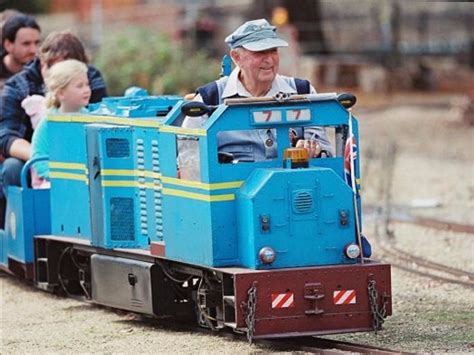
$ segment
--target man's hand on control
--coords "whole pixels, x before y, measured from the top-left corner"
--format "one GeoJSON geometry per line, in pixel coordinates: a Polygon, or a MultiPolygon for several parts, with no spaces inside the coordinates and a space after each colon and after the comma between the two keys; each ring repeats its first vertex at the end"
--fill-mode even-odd
{"type": "Polygon", "coordinates": [[[308,151],[310,158],[312,158],[319,157],[321,153],[322,149],[319,143],[315,140],[305,140],[301,139],[300,141],[299,139],[296,145],[297,148],[304,148],[308,151]]]}

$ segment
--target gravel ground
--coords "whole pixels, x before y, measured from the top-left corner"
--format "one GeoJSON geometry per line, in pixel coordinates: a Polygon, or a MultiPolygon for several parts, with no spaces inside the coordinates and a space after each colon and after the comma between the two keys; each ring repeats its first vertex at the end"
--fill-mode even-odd
{"type": "MultiPolygon", "coordinates": [[[[474,128],[461,125],[450,108],[451,97],[442,96],[432,97],[397,96],[391,98],[391,105],[376,109],[355,108],[354,113],[360,120],[362,154],[366,159],[363,168],[366,174],[362,182],[364,203],[373,206],[380,203],[380,181],[386,160],[384,153],[393,141],[397,147],[391,192],[392,204],[404,207],[411,213],[464,223],[472,225],[474,206],[474,167],[472,155],[473,149],[474,128]],[[438,208],[410,209],[414,200],[438,201],[438,208]]],[[[0,272],[1,301],[0,354],[30,353],[172,353],[242,353],[273,352],[268,348],[215,336],[193,333],[176,326],[168,320],[144,321],[135,315],[53,296],[34,289],[0,272]]],[[[459,285],[443,283],[393,268],[392,273],[393,316],[387,319],[382,332],[332,336],[337,338],[411,352],[474,352],[474,299],[472,290],[459,285]]],[[[473,251],[474,235],[435,230],[408,224],[396,223],[391,225],[396,246],[410,252],[444,264],[474,272],[473,251]]],[[[387,244],[387,238],[374,236],[374,223],[365,223],[366,233],[373,244],[375,258],[384,257],[376,247],[382,243],[387,244]]]]}
{"type": "Polygon", "coordinates": [[[1,310],[1,333],[2,345],[0,353],[5,354],[32,353],[53,353],[57,354],[86,353],[170,353],[174,352],[185,353],[248,353],[253,351],[251,346],[243,341],[233,341],[219,337],[193,333],[179,328],[168,320],[147,322],[137,315],[81,302],[71,299],[62,298],[34,289],[0,271],[0,283],[2,291],[1,310]]]}

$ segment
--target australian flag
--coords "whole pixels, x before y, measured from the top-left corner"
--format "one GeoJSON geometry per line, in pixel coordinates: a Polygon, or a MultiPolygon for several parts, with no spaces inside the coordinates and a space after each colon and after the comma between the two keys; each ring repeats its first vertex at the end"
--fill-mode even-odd
{"type": "Polygon", "coordinates": [[[354,167],[357,157],[357,147],[355,138],[352,134],[351,136],[347,138],[345,146],[344,155],[344,169],[345,179],[349,186],[354,187],[352,186],[351,171],[351,155],[352,153],[354,163],[354,167]]]}

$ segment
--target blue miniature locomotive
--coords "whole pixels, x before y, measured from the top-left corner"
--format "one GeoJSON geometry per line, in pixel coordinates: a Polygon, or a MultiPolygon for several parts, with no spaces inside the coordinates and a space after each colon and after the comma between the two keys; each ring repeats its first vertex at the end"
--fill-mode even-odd
{"type": "Polygon", "coordinates": [[[202,129],[185,129],[174,125],[183,116],[179,109],[171,112],[160,132],[161,144],[169,150],[162,150],[162,169],[164,224],[165,240],[167,257],[208,266],[238,266],[260,269],[355,263],[344,251],[347,246],[356,243],[355,228],[355,216],[351,188],[345,183],[342,153],[344,134],[338,128],[348,123],[347,111],[340,105],[335,96],[315,95],[312,99],[289,100],[283,104],[279,101],[255,102],[248,100],[231,101],[215,110],[202,129]],[[291,164],[284,168],[284,151],[290,147],[289,129],[315,125],[331,127],[335,134],[337,153],[335,157],[310,160],[307,168],[292,169],[291,164]],[[251,130],[264,131],[273,130],[272,136],[277,149],[277,157],[258,161],[233,161],[226,163],[219,161],[219,138],[226,133],[250,134],[251,130]],[[175,157],[188,154],[190,150],[194,156],[184,158],[190,162],[181,165],[180,177],[191,176],[193,180],[179,179],[175,157]]]}
{"type": "MultiPolygon", "coordinates": [[[[7,217],[7,227],[2,239],[1,267],[12,272],[13,263],[33,268],[35,285],[48,290],[62,290],[69,294],[81,295],[97,303],[154,315],[197,314],[198,323],[216,329],[229,327],[256,337],[288,336],[370,330],[377,319],[391,313],[390,290],[390,267],[363,257],[360,230],[360,202],[356,187],[359,177],[359,160],[349,157],[351,182],[347,181],[347,141],[358,145],[358,124],[348,109],[355,101],[351,95],[317,94],[251,99],[231,99],[216,107],[184,101],[177,97],[153,97],[145,96],[110,98],[91,108],[90,114],[50,115],[48,125],[50,141],[51,215],[50,230],[28,230],[23,238],[13,237],[11,230],[18,230],[30,220],[27,213],[20,220],[7,217]],[[251,132],[271,135],[271,145],[277,153],[267,159],[241,159],[220,150],[221,140],[227,134],[245,135],[251,132]],[[304,150],[292,147],[291,132],[310,126],[326,127],[336,154],[323,158],[309,158],[304,150]],[[210,116],[201,128],[182,128],[184,117],[203,114],[210,116]],[[368,299],[367,286],[377,287],[379,299],[368,299]],[[29,250],[24,259],[14,256],[17,246],[29,250]]],[[[18,191],[31,191],[25,186],[18,191]]]]}

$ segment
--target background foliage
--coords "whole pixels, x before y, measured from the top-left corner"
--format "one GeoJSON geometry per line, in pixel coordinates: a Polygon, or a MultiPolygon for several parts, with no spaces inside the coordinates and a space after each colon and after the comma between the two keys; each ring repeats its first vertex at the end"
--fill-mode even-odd
{"type": "Polygon", "coordinates": [[[44,13],[48,11],[49,5],[49,0],[0,0],[0,11],[7,9],[13,9],[30,14],[35,13],[44,13]]]}
{"type": "Polygon", "coordinates": [[[166,36],[141,28],[128,28],[128,29],[109,35],[105,40],[95,56],[94,64],[101,70],[107,83],[109,95],[122,95],[125,89],[131,86],[137,86],[147,89],[150,94],[183,94],[194,92],[196,88],[219,77],[220,69],[220,64],[218,60],[209,59],[203,51],[188,53],[181,47],[171,42],[166,36]]]}

